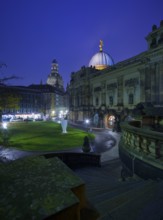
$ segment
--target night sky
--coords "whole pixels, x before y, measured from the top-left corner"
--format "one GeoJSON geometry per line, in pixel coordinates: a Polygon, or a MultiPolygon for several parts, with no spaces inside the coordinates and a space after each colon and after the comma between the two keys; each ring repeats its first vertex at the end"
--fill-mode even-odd
{"type": "Polygon", "coordinates": [[[92,56],[99,51],[99,39],[103,40],[104,45],[103,50],[111,55],[116,63],[124,60],[140,53],[147,49],[147,44],[145,38],[151,30],[153,24],[160,25],[160,20],[163,20],[163,0],[72,0],[0,0],[0,63],[4,62],[8,66],[0,69],[0,77],[7,75],[15,75],[20,77],[20,79],[9,81],[8,84],[13,85],[22,85],[39,84],[41,80],[45,84],[50,71],[52,59],[56,59],[59,64],[59,73],[62,75],[65,85],[69,82],[71,72],[77,71],[83,66],[87,66],[92,56]]]}

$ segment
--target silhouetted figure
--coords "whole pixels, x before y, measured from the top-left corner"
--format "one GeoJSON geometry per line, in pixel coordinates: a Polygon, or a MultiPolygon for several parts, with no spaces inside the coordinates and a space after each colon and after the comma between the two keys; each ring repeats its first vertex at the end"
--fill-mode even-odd
{"type": "Polygon", "coordinates": [[[87,135],[86,137],[85,135],[83,144],[82,148],[83,152],[85,152],[86,153],[91,151],[91,149],[89,139],[87,135]]]}
{"type": "Polygon", "coordinates": [[[114,131],[119,132],[121,131],[120,124],[120,120],[117,116],[115,119],[113,130],[114,133],[114,131]]]}

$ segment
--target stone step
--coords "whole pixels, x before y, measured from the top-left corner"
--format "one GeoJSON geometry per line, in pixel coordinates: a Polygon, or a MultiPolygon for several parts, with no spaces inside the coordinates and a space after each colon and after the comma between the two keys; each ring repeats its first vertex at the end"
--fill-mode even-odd
{"type": "Polygon", "coordinates": [[[130,182],[126,184],[127,183],[122,182],[113,186],[97,186],[97,187],[93,189],[86,187],[87,190],[86,190],[88,197],[97,202],[104,199],[108,197],[111,198],[115,196],[120,194],[127,193],[129,191],[136,190],[134,189],[139,189],[145,185],[146,185],[146,182],[144,181],[141,181],[137,182],[130,182]]]}
{"type": "Polygon", "coordinates": [[[125,181],[121,181],[119,172],[121,168],[120,164],[116,161],[106,165],[100,168],[87,168],[81,169],[76,171],[76,174],[80,176],[86,183],[86,193],[87,197],[90,202],[100,214],[99,220],[142,220],[147,219],[153,220],[159,218],[153,218],[158,215],[160,220],[163,215],[163,209],[159,207],[161,202],[163,208],[163,181],[158,182],[151,180],[144,180],[138,177],[129,178],[125,181]],[[152,211],[152,202],[154,201],[155,206],[158,206],[156,209],[158,213],[152,213],[150,219],[147,212],[152,211]]]}
{"type": "Polygon", "coordinates": [[[94,168],[92,169],[85,169],[79,172],[78,173],[79,176],[85,181],[86,185],[87,194],[90,196],[98,196],[99,193],[101,195],[107,193],[112,190],[114,192],[116,192],[117,189],[123,191],[125,191],[130,188],[135,187],[135,184],[145,184],[143,183],[145,182],[140,179],[132,179],[129,181],[127,181],[123,182],[117,179],[117,176],[110,175],[106,175],[104,169],[96,170],[94,168]]]}
{"type": "MultiPolygon", "coordinates": [[[[100,203],[94,205],[98,210],[102,217],[100,219],[104,220],[108,215],[112,216],[113,219],[120,220],[125,219],[123,220],[128,220],[133,219],[131,220],[137,219],[136,216],[140,216],[139,215],[145,205],[147,206],[151,201],[153,198],[155,194],[156,187],[157,187],[155,183],[149,183],[147,187],[147,185],[141,189],[137,190],[133,190],[129,192],[117,196],[111,199],[108,198],[108,200],[104,200],[100,203]],[[136,205],[135,203],[136,200],[136,205]]],[[[142,220],[144,219],[143,217],[142,220]]]]}
{"type": "Polygon", "coordinates": [[[142,195],[147,194],[155,185],[155,183],[152,183],[150,182],[142,186],[130,189],[128,191],[124,191],[120,192],[118,190],[112,195],[111,196],[108,192],[106,196],[101,197],[101,199],[97,201],[95,198],[90,198],[92,202],[98,204],[98,207],[100,207],[103,209],[108,208],[109,206],[110,212],[117,209],[122,205],[125,205],[126,203],[130,203],[130,201],[132,201],[138,198],[138,197],[142,197],[142,195]]]}

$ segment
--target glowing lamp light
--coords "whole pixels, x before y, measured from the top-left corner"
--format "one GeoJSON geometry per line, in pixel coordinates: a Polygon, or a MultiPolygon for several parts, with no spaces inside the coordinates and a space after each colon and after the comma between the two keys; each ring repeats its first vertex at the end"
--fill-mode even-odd
{"type": "Polygon", "coordinates": [[[86,124],[89,124],[90,120],[89,122],[89,119],[87,119],[85,120],[86,124]]]}
{"type": "Polygon", "coordinates": [[[8,122],[3,122],[2,125],[3,129],[7,129],[8,124],[6,123],[8,122]]]}

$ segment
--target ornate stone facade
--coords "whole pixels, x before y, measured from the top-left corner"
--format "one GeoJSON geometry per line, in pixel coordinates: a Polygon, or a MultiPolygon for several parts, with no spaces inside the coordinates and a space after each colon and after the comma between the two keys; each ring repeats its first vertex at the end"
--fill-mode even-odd
{"type": "Polygon", "coordinates": [[[58,71],[58,63],[55,58],[52,62],[51,67],[51,72],[48,76],[47,80],[47,84],[52,86],[61,90],[64,90],[63,84],[63,80],[61,76],[58,71]]]}
{"type": "Polygon", "coordinates": [[[97,70],[91,67],[83,67],[77,72],[71,74],[71,79],[69,87],[70,103],[70,119],[76,121],[84,121],[87,117],[92,118],[96,111],[103,120],[105,116],[110,111],[114,111],[118,113],[126,109],[133,110],[138,103],[150,103],[156,106],[163,106],[163,21],[160,22],[160,27],[153,26],[152,30],[146,38],[148,46],[147,51],[141,53],[131,58],[113,65],[103,70],[97,70]]]}

